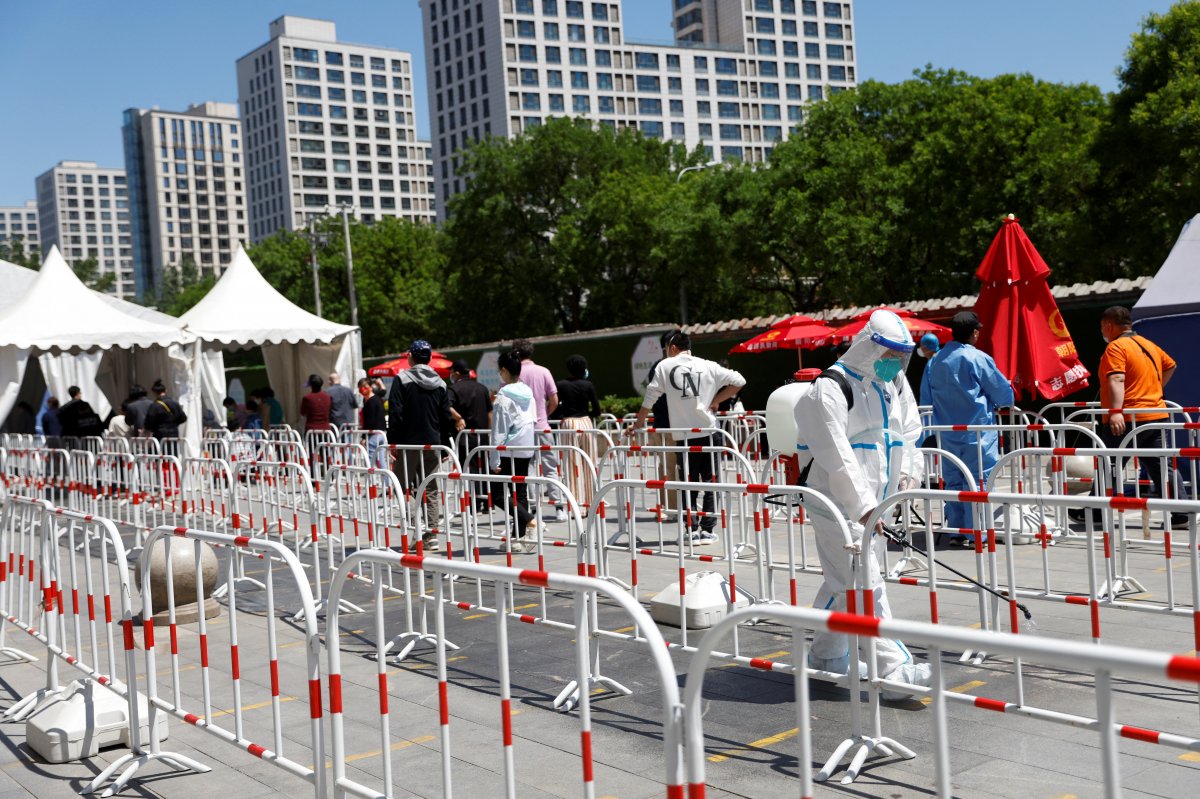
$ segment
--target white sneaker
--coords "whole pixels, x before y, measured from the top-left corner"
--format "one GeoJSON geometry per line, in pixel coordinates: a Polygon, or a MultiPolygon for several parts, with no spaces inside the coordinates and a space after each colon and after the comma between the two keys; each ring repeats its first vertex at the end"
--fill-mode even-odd
{"type": "MultiPolygon", "coordinates": [[[[929,663],[905,663],[883,677],[883,679],[929,688],[932,684],[932,671],[929,663]]],[[[888,701],[898,701],[915,697],[914,693],[906,692],[901,689],[883,688],[881,692],[881,698],[888,701]]]]}
{"type": "MultiPolygon", "coordinates": [[[[810,653],[808,657],[808,667],[811,669],[845,675],[849,670],[849,653],[836,658],[825,658],[817,657],[810,653]]],[[[864,680],[868,679],[868,672],[867,663],[858,660],[859,677],[864,680]]]]}
{"type": "Polygon", "coordinates": [[[701,531],[697,531],[689,534],[689,539],[693,546],[703,546],[712,544],[718,541],[717,535],[711,532],[701,531]]]}
{"type": "Polygon", "coordinates": [[[555,512],[554,521],[559,522],[564,522],[568,521],[568,514],[564,508],[558,507],[555,512]]]}

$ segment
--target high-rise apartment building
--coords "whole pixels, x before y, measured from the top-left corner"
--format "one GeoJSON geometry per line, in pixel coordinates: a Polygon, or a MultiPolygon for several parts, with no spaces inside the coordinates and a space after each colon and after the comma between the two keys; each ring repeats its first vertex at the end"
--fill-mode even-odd
{"type": "Polygon", "coordinates": [[[201,275],[220,275],[239,243],[248,240],[248,229],[241,124],[235,104],[206,102],[179,112],[128,108],[123,115],[123,137],[131,216],[135,285],[137,297],[154,296],[167,266],[179,270],[189,258],[201,275]]]}
{"type": "Polygon", "coordinates": [[[237,61],[239,105],[245,132],[244,139],[251,240],[256,241],[283,228],[296,229],[331,206],[351,204],[361,220],[369,223],[386,216],[422,221],[435,220],[429,142],[418,141],[414,116],[411,53],[338,41],[334,22],[283,15],[269,24],[269,41],[237,61]]]}
{"type": "Polygon", "coordinates": [[[675,45],[652,45],[625,41],[621,0],[421,0],[439,208],[463,186],[455,171],[453,154],[470,142],[490,135],[513,136],[554,116],[582,116],[606,126],[640,129],[645,135],[707,148],[714,158],[760,162],[802,117],[805,104],[854,85],[856,79],[852,3],[805,0],[658,0],[673,3],[675,45]]]}
{"type": "Polygon", "coordinates": [[[36,251],[40,253],[40,235],[36,200],[25,201],[24,206],[0,206],[0,245],[12,245],[15,239],[20,239],[22,247],[27,254],[36,251]]]}
{"type": "Polygon", "coordinates": [[[115,274],[114,294],[121,298],[133,298],[136,290],[125,170],[100,167],[94,162],[78,161],[62,161],[36,178],[36,185],[41,245],[44,252],[57,245],[67,263],[74,265],[89,258],[96,258],[99,275],[115,274]]]}

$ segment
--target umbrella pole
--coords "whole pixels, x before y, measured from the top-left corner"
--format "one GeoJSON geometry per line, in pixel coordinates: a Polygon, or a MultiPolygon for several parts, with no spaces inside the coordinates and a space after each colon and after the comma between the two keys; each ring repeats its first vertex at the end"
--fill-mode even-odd
{"type": "Polygon", "coordinates": [[[803,348],[799,347],[797,348],[798,360],[798,369],[803,369],[803,348]]]}

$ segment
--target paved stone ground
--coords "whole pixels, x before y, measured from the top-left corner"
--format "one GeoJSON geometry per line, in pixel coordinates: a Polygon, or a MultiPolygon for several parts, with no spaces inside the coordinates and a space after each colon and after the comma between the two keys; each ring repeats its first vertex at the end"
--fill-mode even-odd
{"type": "MultiPolygon", "coordinates": [[[[418,646],[406,661],[388,664],[390,730],[380,733],[373,613],[343,615],[339,631],[343,649],[348,778],[381,790],[385,748],[392,758],[393,797],[446,796],[441,778],[436,661],[428,646],[418,646]]],[[[948,709],[955,795],[963,798],[1101,796],[1101,765],[1097,740],[1092,732],[951,704],[948,709]]],[[[762,797],[798,794],[792,676],[717,662],[708,674],[703,692],[709,797],[762,797]]],[[[574,674],[572,632],[508,621],[517,797],[580,796],[578,714],[555,712],[551,700],[574,674]]],[[[629,698],[601,691],[592,697],[597,797],[662,797],[661,701],[642,643],[604,640],[600,644],[602,671],[635,691],[629,698]]],[[[448,610],[447,637],[461,647],[448,655],[454,796],[503,796],[496,616],[480,612],[448,610]]],[[[212,765],[205,775],[177,775],[161,765],[148,766],[120,795],[146,797],[230,796],[238,799],[310,795],[305,782],[175,719],[163,747],[212,765]]],[[[917,752],[917,759],[874,758],[854,785],[818,785],[816,796],[911,798],[932,794],[932,714],[921,701],[911,700],[882,705],[882,729],[917,752]]],[[[124,751],[116,748],[84,762],[46,765],[26,747],[23,724],[1,723],[0,732],[0,798],[69,796],[124,751]]],[[[266,664],[266,621],[262,593],[238,592],[244,737],[275,749],[266,664]]],[[[1188,797],[1200,795],[1200,755],[1125,739],[1120,764],[1126,797],[1188,797]]],[[[1117,676],[1117,718],[1124,724],[1199,736],[1196,691],[1117,676]]],[[[284,754],[305,766],[312,763],[302,640],[294,625],[279,623],[282,694],[278,707],[284,754]]],[[[1192,651],[1191,618],[1108,608],[1102,612],[1105,641],[1171,652],[1192,651]]],[[[1027,665],[1024,684],[1028,704],[1093,717],[1096,702],[1089,675],[1027,665]]],[[[846,689],[813,680],[811,730],[817,767],[847,733],[850,707],[846,689]]],[[[1001,658],[967,665],[946,652],[947,685],[959,692],[1008,700],[1015,698],[1013,663],[1001,658]]],[[[209,627],[215,723],[232,728],[235,697],[230,689],[227,645],[230,621],[225,612],[209,627]]],[[[1040,635],[1089,640],[1087,607],[1028,599],[1040,635]]],[[[1148,544],[1133,536],[1130,570],[1146,584],[1147,593],[1127,598],[1152,601],[1165,597],[1167,573],[1157,529],[1148,544]]],[[[1084,548],[1068,540],[1046,551],[1051,584],[1085,591],[1084,548]]],[[[793,646],[790,630],[764,623],[738,632],[742,653],[786,661],[793,646]]],[[[180,627],[180,692],[188,709],[201,707],[195,626],[180,627]]],[[[0,665],[0,707],[42,685],[42,663],[0,665]]],[[[943,590],[938,596],[943,623],[969,626],[978,622],[978,602],[972,593],[943,590]]],[[[675,558],[644,557],[638,562],[643,601],[677,577],[675,558]]],[[[923,587],[890,586],[893,612],[900,618],[928,619],[928,598],[923,587]]],[[[1036,545],[1014,548],[1019,585],[1035,590],[1042,586],[1044,551],[1036,545]]],[[[1172,569],[1178,601],[1191,603],[1185,547],[1178,547],[1172,569]]],[[[384,635],[404,630],[404,598],[385,597],[384,635]]],[[[541,591],[518,587],[512,598],[518,613],[541,615],[541,591]]],[[[569,620],[573,597],[550,591],[544,598],[550,619],[569,620]]],[[[974,575],[974,553],[960,548],[939,550],[938,558],[974,575]]],[[[574,572],[574,552],[571,548],[548,548],[547,569],[574,572]]],[[[161,695],[172,690],[167,650],[160,634],[157,668],[161,695]]],[[[801,573],[797,590],[803,604],[815,593],[820,577],[801,573]]],[[[615,608],[601,606],[602,627],[622,630],[627,624],[615,608]]],[[[370,611],[374,597],[364,586],[352,586],[349,596],[370,611]]],[[[690,657],[673,650],[676,678],[681,688],[690,657]]],[[[473,588],[461,581],[454,587],[459,600],[473,601],[473,588]]],[[[276,596],[280,609],[294,606],[294,595],[281,589],[276,596]]],[[[739,582],[756,591],[756,576],[739,568],[739,582]]],[[[485,548],[484,562],[503,563],[503,553],[485,548]]],[[[534,555],[519,555],[517,566],[536,567],[534,555]]],[[[9,628],[9,642],[22,645],[23,634],[9,628]]],[[[678,642],[680,630],[664,626],[665,637],[678,642]]],[[[782,574],[776,576],[777,591],[787,596],[782,574]]]]}

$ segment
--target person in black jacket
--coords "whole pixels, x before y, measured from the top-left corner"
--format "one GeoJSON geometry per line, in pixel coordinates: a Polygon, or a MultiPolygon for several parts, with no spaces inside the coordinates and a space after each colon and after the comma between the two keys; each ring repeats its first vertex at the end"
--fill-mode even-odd
{"type": "Polygon", "coordinates": [[[89,436],[100,436],[104,431],[103,421],[88,402],[82,398],[80,387],[72,385],[67,389],[70,400],[59,409],[58,416],[62,429],[62,437],[78,439],[89,436]]]}
{"type": "Polygon", "coordinates": [[[362,402],[360,429],[366,431],[369,461],[376,468],[387,468],[386,436],[387,422],[382,390],[376,390],[369,378],[364,377],[358,381],[357,386],[362,402]]]}
{"type": "MultiPolygon", "coordinates": [[[[446,385],[429,364],[432,356],[432,347],[426,340],[415,340],[408,349],[410,368],[400,373],[393,382],[388,397],[388,415],[387,438],[391,445],[441,445],[446,433],[454,428],[446,385]]],[[[394,470],[402,486],[407,489],[417,489],[424,481],[425,477],[438,469],[442,457],[437,450],[414,449],[397,451],[394,470]]],[[[436,545],[437,529],[440,523],[439,493],[436,481],[430,481],[425,492],[427,519],[423,541],[426,550],[436,545]]],[[[410,507],[416,512],[416,501],[410,507]]]]}
{"type": "MultiPolygon", "coordinates": [[[[451,367],[452,383],[448,390],[457,430],[491,430],[492,402],[490,390],[473,377],[469,366],[465,360],[457,359],[451,367]]],[[[466,461],[470,451],[487,441],[486,434],[468,432],[458,437],[458,456],[465,472],[484,474],[488,471],[486,454],[478,455],[473,463],[466,461]]],[[[471,492],[476,498],[476,508],[481,512],[487,512],[489,490],[486,483],[474,483],[471,492]]]]}
{"type": "Polygon", "coordinates": [[[156,398],[146,412],[145,421],[145,429],[157,439],[172,438],[178,437],[180,433],[180,426],[187,421],[187,416],[178,402],[174,399],[168,396],[166,387],[161,379],[155,381],[151,389],[156,398]]]}

